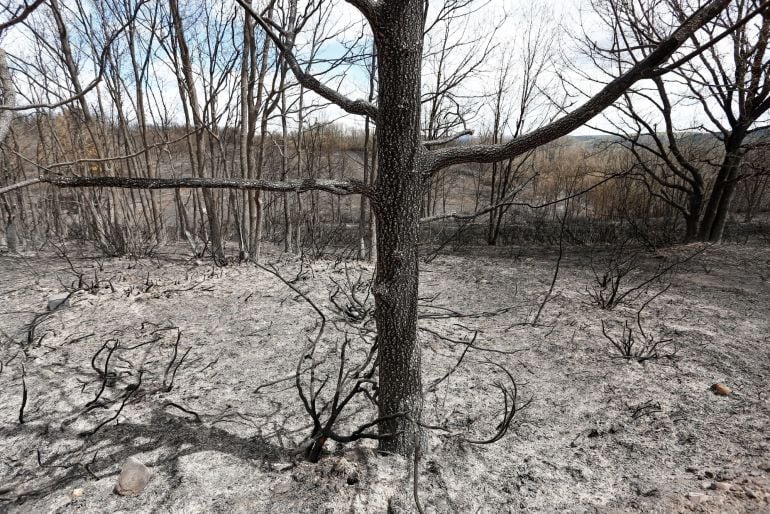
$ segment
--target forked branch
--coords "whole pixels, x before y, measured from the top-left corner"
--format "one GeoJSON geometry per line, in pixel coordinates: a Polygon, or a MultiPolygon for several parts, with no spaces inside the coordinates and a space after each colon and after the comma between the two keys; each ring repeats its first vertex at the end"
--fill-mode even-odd
{"type": "Polygon", "coordinates": [[[325,99],[340,107],[348,113],[353,114],[368,116],[376,120],[378,116],[378,111],[376,106],[362,99],[352,100],[341,94],[336,90],[325,85],[316,78],[303,70],[293,53],[293,49],[275,31],[272,25],[266,20],[250,5],[243,0],[237,0],[238,4],[256,21],[276,46],[297,80],[302,86],[314,92],[325,99]]]}

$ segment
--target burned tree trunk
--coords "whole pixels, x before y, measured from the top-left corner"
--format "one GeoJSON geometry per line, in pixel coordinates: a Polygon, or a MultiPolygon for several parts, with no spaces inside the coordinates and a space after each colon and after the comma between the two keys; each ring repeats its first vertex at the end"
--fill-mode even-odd
{"type": "Polygon", "coordinates": [[[419,418],[422,405],[420,350],[417,334],[418,260],[417,248],[421,200],[424,182],[421,163],[423,148],[420,142],[420,101],[424,14],[422,2],[417,0],[382,3],[374,30],[378,61],[380,112],[388,114],[378,118],[376,143],[379,161],[374,207],[378,221],[376,229],[378,263],[374,287],[380,363],[379,378],[380,417],[392,417],[379,424],[380,435],[393,434],[380,442],[380,450],[405,455],[412,453],[415,442],[416,425],[411,421],[419,418]]]}
{"type": "Polygon", "coordinates": [[[729,209],[735,189],[738,171],[743,155],[741,147],[744,139],[745,130],[734,130],[725,145],[725,154],[723,159],[699,228],[699,239],[703,241],[721,242],[729,209]]]}

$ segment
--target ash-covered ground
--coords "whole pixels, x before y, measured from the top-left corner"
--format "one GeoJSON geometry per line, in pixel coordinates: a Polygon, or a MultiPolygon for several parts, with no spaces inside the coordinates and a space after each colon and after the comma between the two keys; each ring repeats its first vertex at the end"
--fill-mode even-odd
{"type": "MultiPolygon", "coordinates": [[[[423,423],[446,427],[447,431],[430,431],[419,468],[419,495],[426,512],[560,511],[565,512],[769,512],[770,501],[770,247],[732,244],[715,247],[684,246],[641,254],[622,288],[641,284],[659,270],[685,260],[611,310],[600,309],[591,297],[597,285],[591,266],[601,271],[607,256],[576,247],[566,247],[555,285],[536,323],[531,324],[550,286],[557,257],[556,249],[512,248],[439,257],[422,265],[420,321],[426,395],[423,423]],[[617,339],[626,320],[638,338],[637,311],[660,291],[641,313],[644,335],[662,343],[654,360],[622,359],[602,332],[602,320],[609,335],[617,339]],[[502,397],[496,385],[507,379],[491,361],[507,368],[517,382],[519,410],[506,436],[492,445],[473,445],[463,440],[493,435],[502,414],[502,397]],[[714,394],[709,387],[721,382],[733,391],[727,397],[714,394]],[[471,340],[473,345],[454,372],[435,387],[431,385],[454,368],[471,340]]],[[[413,510],[411,461],[376,454],[372,440],[343,446],[330,443],[318,464],[306,463],[295,449],[310,434],[309,421],[291,379],[308,339],[318,332],[318,316],[307,301],[270,273],[247,264],[220,267],[168,253],[149,259],[102,259],[70,244],[67,259],[49,252],[0,257],[0,510],[11,512],[381,512],[398,505],[413,510]],[[112,492],[122,463],[132,455],[151,467],[154,476],[140,496],[122,497],[112,492]],[[56,293],[71,293],[67,306],[47,313],[47,298],[56,293]],[[28,394],[20,424],[24,387],[28,394]]],[[[339,310],[329,296],[356,283],[361,300],[374,265],[326,260],[308,262],[275,254],[266,256],[279,272],[324,311],[329,323],[316,354],[319,376],[335,372],[345,332],[363,334],[358,343],[365,345],[374,327],[366,314],[352,319],[343,295],[337,294],[339,310]]],[[[340,430],[374,419],[376,413],[365,400],[355,401],[340,430]]]]}

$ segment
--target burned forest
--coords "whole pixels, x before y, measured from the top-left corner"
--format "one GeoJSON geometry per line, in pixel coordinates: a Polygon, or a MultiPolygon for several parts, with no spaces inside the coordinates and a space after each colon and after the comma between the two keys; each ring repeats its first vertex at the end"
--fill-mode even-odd
{"type": "Polygon", "coordinates": [[[768,512],[770,502],[770,0],[576,0],[534,3],[512,0],[0,0],[0,512],[768,512]]]}

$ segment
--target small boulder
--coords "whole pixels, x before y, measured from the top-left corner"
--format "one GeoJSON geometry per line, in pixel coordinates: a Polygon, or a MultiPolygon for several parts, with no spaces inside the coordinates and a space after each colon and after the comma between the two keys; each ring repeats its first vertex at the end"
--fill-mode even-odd
{"type": "Polygon", "coordinates": [[[724,384],[720,383],[714,383],[709,389],[716,395],[723,396],[727,396],[731,394],[731,389],[724,384]]]}
{"type": "Polygon", "coordinates": [[[69,307],[69,293],[59,293],[54,295],[49,296],[47,305],[49,311],[53,311],[61,307],[69,307]]]}
{"type": "Polygon", "coordinates": [[[272,463],[271,467],[274,471],[281,472],[286,471],[294,467],[294,463],[290,462],[286,463],[280,462],[276,463],[272,463]]]}
{"type": "Polygon", "coordinates": [[[732,486],[733,485],[727,482],[715,482],[711,484],[710,489],[724,491],[729,491],[731,488],[732,486]]]}
{"type": "Polygon", "coordinates": [[[698,505],[704,502],[708,501],[709,498],[707,494],[691,492],[686,494],[686,498],[690,501],[692,505],[698,505]]]}
{"type": "Polygon", "coordinates": [[[151,471],[140,461],[134,457],[130,457],[124,462],[114,490],[118,494],[124,496],[135,496],[140,494],[146,486],[151,476],[151,471]]]}
{"type": "Polygon", "coordinates": [[[81,488],[77,488],[72,490],[71,495],[74,498],[78,498],[83,496],[84,494],[84,490],[81,488]]]}

